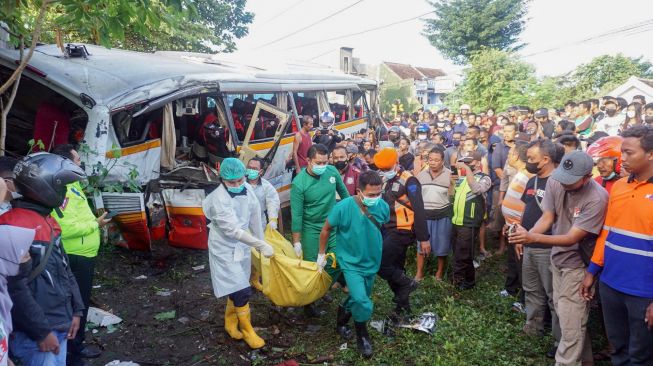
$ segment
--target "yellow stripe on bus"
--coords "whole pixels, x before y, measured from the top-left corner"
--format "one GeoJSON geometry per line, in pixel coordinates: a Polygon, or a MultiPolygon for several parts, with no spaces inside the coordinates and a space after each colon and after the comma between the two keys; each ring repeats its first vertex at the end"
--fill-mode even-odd
{"type": "MultiPolygon", "coordinates": [[[[145,151],[162,146],[161,145],[161,139],[154,139],[156,140],[151,140],[141,144],[124,148],[121,149],[121,156],[125,156],[145,151]]],[[[107,159],[114,159],[113,151],[108,151],[105,155],[107,159]]]]}
{"type": "MultiPolygon", "coordinates": [[[[335,125],[335,129],[339,131],[356,125],[358,124],[365,123],[366,119],[364,118],[360,118],[352,121],[340,123],[335,125]]],[[[274,145],[274,140],[269,141],[258,143],[252,143],[248,146],[252,149],[257,151],[269,149],[274,145]]],[[[281,141],[280,145],[285,145],[293,142],[294,136],[290,136],[288,137],[284,137],[281,141]]],[[[237,150],[239,153],[240,149],[240,145],[237,150]]]]}

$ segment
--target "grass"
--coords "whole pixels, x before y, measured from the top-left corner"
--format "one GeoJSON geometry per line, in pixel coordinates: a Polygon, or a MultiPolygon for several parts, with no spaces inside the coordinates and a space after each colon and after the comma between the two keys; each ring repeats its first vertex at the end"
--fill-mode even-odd
{"type": "MultiPolygon", "coordinates": [[[[440,318],[433,335],[407,329],[399,329],[392,339],[369,327],[374,344],[375,354],[371,360],[365,360],[359,357],[354,340],[349,343],[347,349],[340,351],[339,347],[344,342],[336,337],[334,331],[336,306],[343,295],[338,291],[334,291],[335,302],[322,305],[329,314],[318,321],[322,328],[318,342],[315,338],[298,335],[296,344],[285,352],[287,356],[305,354],[309,361],[328,356],[329,364],[352,365],[515,365],[547,365],[553,363],[543,355],[553,344],[552,336],[540,337],[527,336],[520,333],[526,316],[510,309],[515,298],[501,298],[498,293],[503,289],[505,255],[493,257],[485,261],[477,271],[477,286],[472,290],[458,291],[448,282],[437,282],[433,277],[433,260],[427,268],[429,275],[422,282],[420,288],[410,297],[414,313],[435,312],[440,318]]],[[[392,294],[386,282],[377,277],[373,297],[375,308],[372,320],[381,320],[393,307],[392,294]]],[[[414,249],[409,249],[409,273],[414,271],[414,249]]],[[[595,350],[603,349],[604,340],[600,338],[595,341],[595,350]]]]}

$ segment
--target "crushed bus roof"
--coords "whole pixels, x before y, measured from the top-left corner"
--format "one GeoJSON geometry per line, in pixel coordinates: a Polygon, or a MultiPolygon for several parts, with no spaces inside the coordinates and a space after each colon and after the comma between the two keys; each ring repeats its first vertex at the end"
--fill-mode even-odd
{"type": "MultiPolygon", "coordinates": [[[[55,86],[75,96],[85,94],[94,99],[96,103],[106,105],[111,109],[162,96],[181,89],[200,86],[213,87],[225,92],[282,92],[280,91],[371,88],[377,86],[376,81],[355,76],[304,67],[297,67],[291,71],[268,70],[219,60],[218,55],[177,52],[167,52],[145,53],[115,49],[109,49],[94,45],[85,45],[90,55],[86,58],[65,58],[57,45],[42,45],[37,47],[28,65],[45,74],[44,79],[55,86]]],[[[18,50],[0,49],[0,63],[15,69],[18,58],[18,50]]],[[[39,75],[26,69],[26,74],[39,75]]]]}

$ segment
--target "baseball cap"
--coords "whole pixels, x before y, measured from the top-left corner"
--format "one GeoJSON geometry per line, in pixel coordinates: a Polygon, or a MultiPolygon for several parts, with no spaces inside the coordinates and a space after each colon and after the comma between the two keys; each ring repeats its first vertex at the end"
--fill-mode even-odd
{"type": "Polygon", "coordinates": [[[551,177],[562,184],[569,185],[577,183],[581,179],[591,173],[594,165],[593,160],[586,152],[580,151],[571,151],[563,156],[560,164],[554,171],[551,177]]]}
{"type": "Polygon", "coordinates": [[[534,117],[547,117],[548,115],[548,110],[545,108],[540,108],[534,113],[534,117]]]}
{"type": "Polygon", "coordinates": [[[347,145],[346,148],[346,152],[349,154],[358,154],[359,152],[359,150],[357,146],[355,145],[347,145]]]}

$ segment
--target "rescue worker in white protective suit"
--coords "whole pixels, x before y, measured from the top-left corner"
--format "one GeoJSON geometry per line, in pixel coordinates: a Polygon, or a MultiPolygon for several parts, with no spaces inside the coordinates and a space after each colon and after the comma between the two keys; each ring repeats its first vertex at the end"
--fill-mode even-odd
{"type": "Polygon", "coordinates": [[[258,157],[254,157],[248,162],[246,171],[247,183],[252,186],[253,190],[259,202],[261,209],[261,223],[265,231],[266,221],[274,231],[278,229],[278,219],[280,208],[280,200],[278,192],[270,182],[261,177],[264,161],[258,157]]]}
{"type": "Polygon", "coordinates": [[[245,167],[239,159],[227,158],[222,163],[220,169],[222,184],[206,197],[202,205],[205,216],[210,220],[209,249],[209,260],[212,284],[216,297],[228,296],[224,319],[226,332],[234,339],[242,339],[253,349],[262,348],[266,343],[255,332],[251,324],[249,301],[251,290],[249,281],[251,268],[251,247],[260,251],[263,256],[270,257],[274,254],[273,248],[263,240],[260,206],[251,186],[245,182],[245,167]]]}

